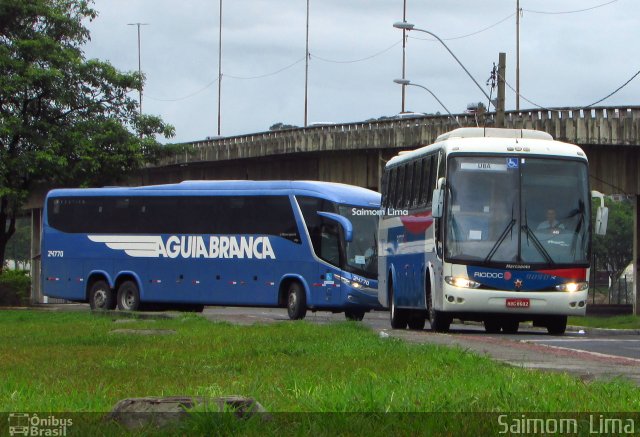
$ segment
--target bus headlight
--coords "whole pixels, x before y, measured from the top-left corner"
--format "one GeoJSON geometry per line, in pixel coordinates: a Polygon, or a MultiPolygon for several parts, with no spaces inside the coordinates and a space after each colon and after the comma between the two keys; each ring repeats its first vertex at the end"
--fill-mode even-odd
{"type": "Polygon", "coordinates": [[[555,286],[556,290],[566,292],[574,292],[587,290],[589,285],[587,281],[584,281],[580,282],[573,282],[562,284],[555,286]]]}
{"type": "Polygon", "coordinates": [[[355,289],[359,289],[363,288],[363,284],[360,283],[355,281],[350,280],[344,277],[340,276],[340,278],[341,282],[355,289]]]}
{"type": "Polygon", "coordinates": [[[462,277],[456,277],[446,276],[445,279],[446,283],[453,286],[461,288],[479,288],[481,284],[475,281],[462,277]]]}

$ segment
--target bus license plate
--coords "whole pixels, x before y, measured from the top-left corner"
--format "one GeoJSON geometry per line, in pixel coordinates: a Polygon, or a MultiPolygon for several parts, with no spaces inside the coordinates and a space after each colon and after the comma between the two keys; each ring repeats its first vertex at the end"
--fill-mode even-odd
{"type": "Polygon", "coordinates": [[[530,299],[526,298],[507,298],[506,301],[506,307],[509,308],[529,308],[530,306],[530,299]]]}

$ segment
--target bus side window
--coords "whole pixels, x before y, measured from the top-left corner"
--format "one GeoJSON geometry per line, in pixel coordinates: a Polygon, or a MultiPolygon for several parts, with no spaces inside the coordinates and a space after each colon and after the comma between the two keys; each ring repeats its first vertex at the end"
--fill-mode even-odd
{"type": "Polygon", "coordinates": [[[397,168],[394,168],[389,171],[390,174],[389,179],[389,194],[388,199],[385,206],[385,210],[388,210],[388,208],[393,208],[395,207],[397,187],[397,168]]]}
{"type": "Polygon", "coordinates": [[[418,160],[414,162],[414,172],[412,192],[412,197],[410,208],[417,208],[420,206],[421,188],[422,190],[423,181],[422,160],[418,160]]]}
{"type": "Polygon", "coordinates": [[[389,186],[389,173],[388,171],[384,171],[382,176],[381,187],[381,194],[382,198],[381,205],[385,209],[388,202],[388,198],[389,192],[388,194],[389,186]]]}
{"type": "Polygon", "coordinates": [[[405,166],[400,166],[396,168],[398,173],[397,177],[396,192],[396,196],[394,204],[394,208],[398,209],[402,208],[403,204],[403,199],[405,179],[405,166]]]}
{"type": "Polygon", "coordinates": [[[320,255],[319,253],[320,258],[335,266],[340,266],[339,234],[339,228],[337,223],[326,221],[324,221],[321,228],[320,255]]]}
{"type": "Polygon", "coordinates": [[[412,199],[412,187],[414,183],[414,168],[415,162],[410,162],[405,165],[405,180],[403,202],[403,206],[402,204],[403,209],[407,209],[411,207],[412,199]]]}

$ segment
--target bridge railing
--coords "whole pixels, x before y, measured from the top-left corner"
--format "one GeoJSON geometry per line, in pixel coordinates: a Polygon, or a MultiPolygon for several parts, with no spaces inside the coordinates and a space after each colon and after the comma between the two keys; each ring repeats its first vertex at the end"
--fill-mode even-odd
{"type": "MultiPolygon", "coordinates": [[[[495,126],[495,113],[480,114],[453,114],[453,119],[446,115],[430,115],[407,119],[388,119],[262,132],[183,143],[184,151],[162,160],[158,166],[258,157],[272,155],[318,151],[365,149],[410,148],[431,143],[441,134],[460,126],[495,126]]],[[[605,106],[585,109],[572,107],[505,111],[505,127],[534,129],[548,132],[557,140],[583,145],[588,144],[611,145],[640,145],[640,106],[605,106]]]]}

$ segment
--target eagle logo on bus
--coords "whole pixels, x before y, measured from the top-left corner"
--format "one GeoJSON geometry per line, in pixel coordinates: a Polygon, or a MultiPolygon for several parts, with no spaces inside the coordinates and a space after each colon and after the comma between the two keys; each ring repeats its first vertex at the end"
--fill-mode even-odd
{"type": "Polygon", "coordinates": [[[277,259],[268,236],[243,236],[239,237],[233,236],[209,236],[208,239],[200,235],[170,236],[165,240],[160,236],[120,235],[88,235],[89,240],[98,243],[103,243],[110,249],[123,251],[131,257],[150,258],[197,258],[220,259],[226,258],[249,259],[277,259]]]}

